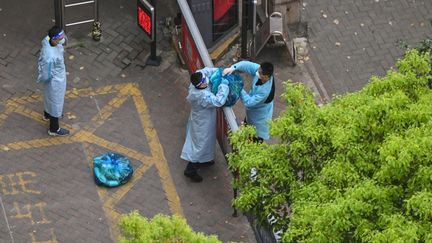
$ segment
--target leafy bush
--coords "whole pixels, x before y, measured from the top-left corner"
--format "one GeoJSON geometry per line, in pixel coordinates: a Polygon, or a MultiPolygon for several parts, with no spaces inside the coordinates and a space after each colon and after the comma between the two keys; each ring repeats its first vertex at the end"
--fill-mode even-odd
{"type": "Polygon", "coordinates": [[[272,228],[284,231],[283,242],[357,242],[361,241],[392,242],[432,242],[432,92],[428,86],[431,70],[429,53],[410,49],[397,64],[397,70],[389,70],[385,77],[372,77],[369,83],[360,91],[335,97],[332,102],[320,107],[316,105],[311,92],[301,84],[286,82],[283,98],[287,104],[285,112],[271,123],[271,134],[279,139],[280,143],[271,145],[254,143],[249,139],[256,132],[250,127],[244,127],[230,136],[235,153],[229,154],[229,165],[234,170],[238,170],[239,176],[233,184],[240,189],[240,195],[234,202],[235,206],[254,215],[261,224],[268,224],[268,217],[274,217],[276,221],[272,228]]]}
{"type": "Polygon", "coordinates": [[[201,233],[197,233],[193,232],[186,222],[186,220],[176,215],[172,216],[168,216],[159,214],[150,220],[139,215],[139,213],[135,211],[121,218],[120,225],[122,230],[123,236],[121,243],[176,243],[221,243],[215,235],[207,236],[201,233]]]}

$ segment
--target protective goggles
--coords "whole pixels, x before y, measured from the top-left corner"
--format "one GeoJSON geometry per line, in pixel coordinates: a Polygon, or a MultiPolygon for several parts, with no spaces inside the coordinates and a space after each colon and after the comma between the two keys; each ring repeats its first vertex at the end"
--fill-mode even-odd
{"type": "Polygon", "coordinates": [[[203,73],[201,80],[200,78],[200,82],[194,87],[198,87],[202,84],[207,83],[206,79],[207,81],[206,75],[205,77],[203,73]]]}
{"type": "Polygon", "coordinates": [[[200,81],[200,84],[199,85],[206,83],[206,76],[203,76],[200,81]]]}
{"type": "Polygon", "coordinates": [[[59,38],[66,33],[63,32],[65,31],[63,30],[51,38],[51,40],[55,40],[59,38]]]}

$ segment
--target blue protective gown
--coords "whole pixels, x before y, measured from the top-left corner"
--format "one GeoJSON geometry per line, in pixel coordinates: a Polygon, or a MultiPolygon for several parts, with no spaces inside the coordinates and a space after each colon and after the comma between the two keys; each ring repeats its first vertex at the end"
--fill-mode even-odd
{"type": "Polygon", "coordinates": [[[42,41],[42,46],[38,63],[38,67],[39,73],[38,78],[38,82],[42,82],[44,85],[44,105],[45,111],[54,117],[61,117],[63,110],[64,100],[66,88],[66,71],[64,61],[64,50],[63,45],[59,44],[53,48],[49,42],[49,38],[47,35],[42,41]]]}
{"type": "Polygon", "coordinates": [[[232,65],[232,69],[248,73],[252,76],[252,85],[251,89],[248,94],[244,89],[241,93],[240,96],[242,102],[246,108],[246,119],[248,124],[252,125],[256,127],[258,137],[260,137],[266,140],[270,139],[269,133],[269,129],[268,122],[272,119],[273,109],[273,101],[268,103],[264,103],[269,95],[270,94],[273,80],[273,76],[265,83],[261,85],[257,85],[258,77],[256,73],[261,65],[252,62],[246,61],[242,61],[232,65]]]}
{"type": "MultiPolygon", "coordinates": [[[[187,125],[185,142],[181,154],[181,158],[187,161],[195,163],[202,163],[210,161],[214,159],[214,153],[216,138],[216,107],[220,107],[223,106],[227,98],[229,90],[226,79],[218,87],[218,93],[215,96],[211,91],[211,83],[204,89],[197,89],[191,84],[189,87],[189,93],[186,99],[191,105],[191,111],[187,125]]],[[[197,71],[202,72],[206,77],[210,77],[212,73],[218,69],[216,68],[205,68],[197,71]]]]}

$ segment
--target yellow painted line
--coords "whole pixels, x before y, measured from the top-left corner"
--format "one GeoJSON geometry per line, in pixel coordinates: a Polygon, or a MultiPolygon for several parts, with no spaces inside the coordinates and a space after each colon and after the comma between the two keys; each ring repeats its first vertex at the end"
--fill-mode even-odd
{"type": "Polygon", "coordinates": [[[236,32],[222,43],[213,51],[210,54],[212,60],[216,60],[220,58],[228,49],[233,42],[239,37],[239,32],[236,32]]]}
{"type": "Polygon", "coordinates": [[[101,95],[109,94],[118,92],[124,85],[125,84],[120,84],[118,85],[109,85],[100,87],[96,89],[91,88],[77,89],[68,90],[65,96],[67,99],[71,99],[79,97],[85,97],[101,95]]]}
{"type": "MultiPolygon", "coordinates": [[[[101,199],[102,203],[102,207],[106,216],[108,220],[109,229],[111,236],[112,240],[121,238],[120,237],[120,230],[118,224],[118,220],[115,219],[118,218],[120,214],[112,207],[108,207],[105,201],[108,195],[108,190],[105,188],[101,187],[97,187],[97,191],[100,199],[101,199]]],[[[83,148],[86,155],[86,157],[90,167],[92,167],[91,163],[95,154],[89,143],[85,142],[83,144],[83,148]]]]}
{"type": "Polygon", "coordinates": [[[143,163],[142,162],[142,166],[135,170],[132,178],[129,182],[116,190],[115,193],[109,196],[108,197],[106,201],[106,206],[108,206],[114,208],[115,205],[120,202],[120,201],[132,188],[132,187],[136,185],[139,180],[143,175],[151,166],[151,164],[143,163]]]}
{"type": "Polygon", "coordinates": [[[129,97],[122,92],[118,92],[116,97],[112,99],[99,111],[97,115],[92,118],[88,125],[83,128],[83,130],[84,130],[91,133],[95,132],[97,128],[103,125],[106,119],[110,117],[113,114],[114,110],[119,108],[128,98],[129,97]]]}
{"type": "Polygon", "coordinates": [[[76,142],[69,137],[50,137],[48,138],[36,139],[24,141],[21,141],[0,145],[0,147],[3,151],[16,150],[29,149],[47,147],[55,145],[66,144],[70,144],[76,142]]]}
{"type": "MultiPolygon", "coordinates": [[[[140,161],[142,165],[137,168],[131,181],[111,194],[104,188],[98,188],[98,194],[103,203],[103,209],[109,221],[111,235],[114,240],[119,240],[120,232],[118,224],[121,214],[116,211],[115,207],[121,200],[139,180],[148,169],[154,164],[159,174],[163,188],[165,192],[171,212],[179,215],[183,215],[180,199],[178,195],[169,171],[168,165],[156,131],[152,125],[144,99],[137,84],[121,84],[119,85],[108,85],[94,90],[90,89],[71,90],[67,92],[66,98],[76,98],[88,96],[94,96],[112,93],[116,93],[116,96],[105,105],[91,120],[88,125],[76,133],[69,137],[52,137],[40,139],[36,139],[5,144],[0,146],[4,151],[46,147],[56,145],[78,142],[82,143],[89,163],[93,160],[94,153],[89,144],[94,144],[125,155],[133,159],[140,161]],[[138,112],[143,130],[149,144],[152,157],[114,142],[109,141],[93,134],[113,113],[117,109],[121,107],[127,99],[132,96],[132,97],[138,112]]],[[[13,112],[15,112],[45,124],[41,114],[25,107],[25,104],[42,100],[42,95],[33,95],[29,97],[20,97],[12,99],[6,102],[6,110],[0,116],[0,125],[13,112]]]]}
{"type": "MultiPolygon", "coordinates": [[[[24,116],[32,119],[38,122],[43,124],[47,124],[47,121],[44,121],[42,117],[44,116],[40,113],[20,105],[14,104],[11,103],[10,106],[15,106],[15,108],[13,108],[13,112],[20,114],[24,116]]],[[[69,124],[62,122],[61,123],[61,127],[63,127],[71,131],[72,134],[74,129],[69,124]]]]}
{"type": "Polygon", "coordinates": [[[29,96],[14,97],[5,102],[7,103],[10,102],[21,104],[31,103],[34,102],[42,101],[42,97],[44,97],[40,94],[33,94],[29,96]]]}
{"type": "MultiPolygon", "coordinates": [[[[119,84],[117,85],[109,85],[97,88],[97,89],[90,88],[78,89],[67,90],[65,96],[66,99],[68,99],[80,97],[85,97],[101,95],[113,93],[117,92],[125,85],[123,84],[119,84]]],[[[24,96],[11,98],[6,102],[12,102],[20,104],[30,103],[42,101],[43,99],[43,95],[42,93],[40,94],[33,94],[29,96],[24,96]]]]}
{"type": "Polygon", "coordinates": [[[152,124],[148,110],[143,97],[137,85],[133,85],[130,90],[140,118],[142,126],[150,147],[154,161],[156,167],[159,173],[164,190],[165,191],[169,206],[172,213],[184,216],[180,200],[170,173],[168,165],[165,157],[164,152],[159,140],[157,133],[152,124]]]}
{"type": "Polygon", "coordinates": [[[0,114],[0,127],[3,123],[13,111],[12,109],[6,106],[6,108],[4,112],[0,114]]]}
{"type": "MultiPolygon", "coordinates": [[[[111,231],[113,239],[119,239],[120,233],[118,226],[118,219],[122,215],[115,210],[115,205],[120,202],[120,201],[141,178],[145,172],[149,169],[152,164],[152,158],[144,155],[136,151],[127,148],[121,145],[113,143],[86,132],[81,132],[83,133],[78,136],[80,141],[85,140],[87,145],[91,143],[108,148],[109,150],[118,152],[135,159],[141,162],[142,164],[139,168],[134,170],[134,175],[130,181],[126,184],[116,190],[112,195],[108,195],[107,190],[99,187],[98,190],[99,197],[103,200],[105,214],[106,214],[110,223],[111,231]]],[[[92,161],[95,153],[91,150],[90,146],[86,145],[85,147],[88,161],[92,161]]]]}
{"type": "Polygon", "coordinates": [[[134,150],[126,147],[120,144],[116,143],[106,140],[86,131],[80,131],[75,137],[74,135],[74,140],[81,142],[87,142],[93,144],[95,144],[108,149],[108,150],[115,151],[139,161],[152,161],[152,157],[148,156],[144,154],[134,150]]]}

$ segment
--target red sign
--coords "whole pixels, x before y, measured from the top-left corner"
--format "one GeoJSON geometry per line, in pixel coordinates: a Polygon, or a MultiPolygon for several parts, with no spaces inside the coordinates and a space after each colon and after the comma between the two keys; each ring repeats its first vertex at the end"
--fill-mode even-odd
{"type": "Polygon", "coordinates": [[[154,16],[154,8],[147,1],[143,0],[138,0],[137,9],[137,22],[139,27],[144,30],[144,32],[148,35],[151,40],[153,40],[154,16]]]}
{"type": "Polygon", "coordinates": [[[183,49],[182,48],[183,54],[183,56],[188,66],[190,72],[192,73],[199,69],[203,68],[204,66],[199,55],[197,48],[188,28],[185,20],[182,16],[182,42],[181,42],[183,49]]]}
{"type": "Polygon", "coordinates": [[[152,25],[150,16],[145,12],[142,8],[138,7],[138,23],[141,28],[151,37],[151,31],[152,25]]]}
{"type": "Polygon", "coordinates": [[[213,0],[213,7],[214,5],[213,13],[213,17],[214,21],[218,21],[229,11],[236,1],[234,0],[213,0]]]}

